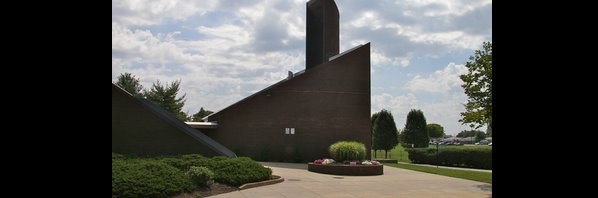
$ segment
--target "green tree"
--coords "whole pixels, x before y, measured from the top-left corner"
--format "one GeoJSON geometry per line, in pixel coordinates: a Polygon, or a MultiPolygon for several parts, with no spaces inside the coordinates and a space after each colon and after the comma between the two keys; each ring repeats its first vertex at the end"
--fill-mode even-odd
{"type": "Polygon", "coordinates": [[[142,93],[141,92],[143,88],[143,86],[139,83],[139,79],[130,73],[123,73],[125,74],[121,74],[117,77],[117,81],[115,84],[120,87],[134,96],[138,97],[142,97],[142,93]]]}
{"type": "Polygon", "coordinates": [[[170,86],[166,85],[162,85],[159,80],[152,84],[151,90],[144,90],[144,95],[146,99],[163,108],[182,121],[187,121],[188,117],[186,113],[182,111],[185,101],[186,94],[180,97],[176,97],[178,93],[180,84],[180,80],[172,82],[170,86]]]}
{"type": "Polygon", "coordinates": [[[491,131],[492,123],[492,42],[483,42],[483,50],[476,50],[473,56],[470,57],[465,66],[468,68],[468,74],[460,75],[460,79],[465,83],[461,86],[465,89],[465,93],[468,97],[468,101],[465,105],[465,112],[461,112],[461,119],[459,120],[463,125],[467,124],[471,127],[477,129],[486,124],[488,131],[491,131]]]}
{"type": "Polygon", "coordinates": [[[197,122],[201,122],[203,117],[207,116],[213,113],[213,112],[208,110],[204,110],[202,106],[199,111],[195,114],[192,115],[192,121],[197,122]]]}
{"type": "Polygon", "coordinates": [[[460,132],[455,136],[458,137],[470,137],[474,136],[474,135],[473,131],[470,131],[464,130],[460,132]]]}
{"type": "Polygon", "coordinates": [[[427,125],[425,117],[422,111],[413,109],[408,113],[405,126],[401,135],[403,143],[408,145],[413,144],[415,148],[427,148],[429,143],[429,138],[427,130],[427,125]]]}
{"type": "Polygon", "coordinates": [[[374,142],[375,142],[374,131],[374,126],[375,122],[379,115],[379,112],[377,112],[373,114],[371,118],[371,132],[372,144],[372,148],[370,149],[374,150],[374,158],[377,158],[377,150],[379,150],[379,148],[375,147],[374,142]]]}
{"type": "Polygon", "coordinates": [[[433,123],[429,124],[427,124],[427,130],[430,138],[441,138],[445,135],[444,133],[444,129],[441,125],[433,123]]]}
{"type": "Polygon", "coordinates": [[[378,149],[385,150],[385,158],[387,158],[388,151],[394,148],[398,143],[398,133],[394,119],[392,115],[389,111],[383,109],[379,112],[377,117],[374,122],[374,126],[373,129],[374,133],[374,137],[373,148],[378,149]]]}
{"type": "Polygon", "coordinates": [[[476,133],[476,142],[477,142],[486,138],[486,133],[480,131],[479,133],[476,133]]]}

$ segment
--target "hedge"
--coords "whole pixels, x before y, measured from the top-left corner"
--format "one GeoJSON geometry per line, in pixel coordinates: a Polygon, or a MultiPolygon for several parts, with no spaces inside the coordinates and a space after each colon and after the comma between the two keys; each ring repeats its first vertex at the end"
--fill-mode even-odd
{"type": "Polygon", "coordinates": [[[209,158],[194,154],[190,155],[141,158],[113,153],[112,156],[112,198],[121,197],[127,198],[142,197],[169,197],[184,192],[188,192],[196,187],[192,179],[193,177],[199,185],[209,185],[209,179],[205,183],[201,177],[210,175],[206,169],[202,170],[194,170],[190,168],[194,166],[206,168],[213,173],[213,179],[218,182],[237,187],[246,183],[262,181],[270,179],[272,170],[246,157],[231,158],[220,156],[209,158]]]}
{"type": "Polygon", "coordinates": [[[137,159],[126,160],[116,159],[112,159],[112,198],[125,198],[148,197],[156,198],[165,197],[169,197],[184,192],[190,192],[194,187],[193,182],[181,171],[169,165],[155,160],[137,159]]]}
{"type": "Polygon", "coordinates": [[[214,179],[215,181],[233,186],[239,186],[246,183],[268,180],[272,173],[271,169],[265,167],[249,158],[245,157],[231,158],[220,156],[216,156],[212,158],[207,158],[200,155],[184,155],[180,157],[170,157],[159,159],[163,162],[178,168],[183,172],[187,172],[191,166],[195,166],[199,167],[202,166],[211,170],[214,174],[214,179]]]}
{"type": "Polygon", "coordinates": [[[223,183],[234,186],[239,186],[246,183],[256,182],[260,181],[269,180],[272,174],[272,170],[246,157],[239,157],[235,158],[231,158],[222,160],[215,161],[211,169],[215,174],[214,180],[218,182],[223,183]]]}

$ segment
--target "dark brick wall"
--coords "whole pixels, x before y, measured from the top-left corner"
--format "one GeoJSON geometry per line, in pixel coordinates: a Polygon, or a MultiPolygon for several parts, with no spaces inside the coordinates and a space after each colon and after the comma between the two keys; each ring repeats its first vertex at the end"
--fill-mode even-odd
{"type": "Polygon", "coordinates": [[[143,107],[140,101],[133,98],[125,92],[113,85],[112,90],[112,152],[124,154],[135,154],[141,156],[149,156],[199,153],[205,156],[211,156],[218,155],[214,151],[205,146],[149,110],[143,107]]]}
{"type": "MultiPolygon", "coordinates": [[[[233,151],[239,156],[248,156],[257,160],[284,161],[293,161],[298,160],[309,161],[328,156],[328,146],[340,140],[354,140],[364,143],[369,150],[371,146],[370,123],[370,44],[368,43],[334,60],[315,67],[298,76],[237,103],[210,116],[208,121],[217,121],[219,125],[217,129],[204,131],[206,135],[217,141],[233,151]],[[295,128],[295,135],[285,135],[285,128],[295,128]]],[[[366,158],[370,159],[369,151],[366,158]]]]}
{"type": "Polygon", "coordinates": [[[313,0],[307,3],[306,14],[306,69],[310,69],[320,64],[328,61],[328,58],[333,56],[339,53],[339,45],[340,41],[339,32],[339,12],[334,0],[313,0]]]}

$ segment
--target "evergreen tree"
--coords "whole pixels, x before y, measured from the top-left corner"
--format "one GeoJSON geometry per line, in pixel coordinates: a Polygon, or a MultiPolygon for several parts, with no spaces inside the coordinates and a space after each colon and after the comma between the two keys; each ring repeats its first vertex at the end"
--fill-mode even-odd
{"type": "Polygon", "coordinates": [[[385,150],[385,158],[389,157],[387,156],[388,150],[393,149],[398,143],[398,133],[394,119],[392,115],[389,111],[383,109],[379,113],[374,123],[374,140],[373,147],[379,149],[385,150]]]}
{"type": "Polygon", "coordinates": [[[409,145],[413,144],[415,148],[427,148],[429,143],[429,138],[427,130],[427,125],[426,120],[422,111],[413,109],[408,113],[406,122],[405,127],[401,136],[403,143],[409,145]]]}
{"type": "Polygon", "coordinates": [[[377,112],[373,114],[371,118],[371,130],[372,146],[372,150],[374,150],[374,158],[377,158],[377,150],[381,150],[379,148],[375,147],[374,141],[375,143],[374,130],[374,126],[375,122],[379,115],[379,112],[377,112]]]}
{"type": "Polygon", "coordinates": [[[117,77],[117,81],[115,84],[120,87],[134,96],[138,97],[142,97],[142,95],[141,91],[144,87],[139,83],[139,79],[130,73],[123,73],[125,74],[121,74],[117,77]]]}
{"type": "Polygon", "coordinates": [[[202,106],[199,111],[195,114],[193,114],[192,119],[192,121],[196,122],[200,122],[202,121],[201,119],[213,113],[213,112],[208,110],[204,110],[202,106]]]}
{"type": "Polygon", "coordinates": [[[163,86],[158,79],[157,83],[153,83],[153,84],[150,90],[144,90],[144,95],[146,99],[163,108],[182,121],[186,121],[189,119],[186,113],[181,111],[186,100],[185,99],[186,94],[180,97],[176,97],[178,93],[180,84],[180,80],[172,82],[169,87],[168,85],[163,86]]]}

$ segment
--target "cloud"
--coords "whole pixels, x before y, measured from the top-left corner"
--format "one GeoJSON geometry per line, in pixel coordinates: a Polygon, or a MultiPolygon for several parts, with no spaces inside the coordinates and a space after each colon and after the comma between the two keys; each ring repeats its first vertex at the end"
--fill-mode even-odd
{"type": "MultiPolygon", "coordinates": [[[[468,100],[461,87],[462,82],[458,76],[467,72],[467,68],[461,64],[450,63],[445,67],[431,73],[425,77],[418,75],[413,76],[412,79],[404,84],[404,88],[405,92],[399,95],[395,95],[388,93],[384,93],[371,96],[371,114],[384,109],[390,110],[393,114],[396,124],[399,129],[403,128],[406,121],[406,116],[411,109],[419,109],[423,111],[428,123],[436,123],[442,125],[445,129],[445,134],[455,134],[463,130],[470,130],[470,128],[458,122],[461,112],[465,111],[463,104],[468,100]]],[[[486,130],[484,127],[479,130],[486,130]]]]}
{"type": "MultiPolygon", "coordinates": [[[[130,72],[140,78],[142,85],[148,89],[155,80],[166,82],[182,79],[181,92],[187,93],[187,102],[183,110],[195,113],[202,107],[214,111],[219,110],[286,77],[286,71],[298,71],[304,69],[305,49],[305,0],[205,0],[201,1],[189,0],[112,0],[112,81],[121,73],[130,72]]],[[[390,0],[370,1],[366,0],[344,1],[336,0],[340,13],[341,52],[360,44],[371,42],[372,78],[377,78],[379,71],[386,71],[387,67],[405,68],[409,66],[418,67],[413,60],[450,55],[456,51],[477,49],[484,40],[491,39],[491,1],[442,0],[390,0]]],[[[462,96],[452,94],[458,87],[454,77],[460,72],[460,66],[455,64],[433,74],[422,73],[413,77],[403,88],[410,92],[398,94],[383,88],[377,92],[382,94],[372,96],[372,111],[387,107],[406,116],[409,109],[432,106],[454,110],[462,107],[450,106],[462,96]],[[431,103],[418,92],[442,93],[446,103],[431,103]]],[[[429,109],[430,114],[441,110],[429,109]]],[[[404,122],[396,124],[402,126],[404,122]]]]}
{"type": "Polygon", "coordinates": [[[215,7],[217,0],[204,0],[200,1],[190,0],[112,0],[112,21],[124,25],[154,25],[162,23],[169,19],[176,20],[182,20],[196,14],[204,14],[215,7]]]}
{"type": "MultiPolygon", "coordinates": [[[[445,133],[454,135],[463,130],[470,130],[470,128],[457,121],[461,118],[459,113],[465,110],[463,106],[468,97],[461,93],[452,93],[444,97],[440,101],[434,102],[425,102],[417,98],[415,93],[408,93],[396,96],[387,93],[376,95],[371,95],[371,105],[372,103],[371,113],[379,112],[380,110],[385,109],[391,111],[398,129],[402,130],[405,125],[407,115],[411,109],[419,109],[424,113],[427,123],[437,123],[444,127],[445,133]]],[[[483,127],[479,129],[485,131],[486,127],[483,127]]]]}
{"type": "Polygon", "coordinates": [[[410,65],[410,60],[415,57],[427,56],[436,57],[450,53],[454,51],[466,49],[470,50],[477,49],[483,41],[491,39],[491,10],[491,1],[464,1],[452,0],[446,1],[442,0],[416,0],[394,1],[337,1],[341,15],[342,48],[347,49],[351,47],[344,42],[352,43],[357,40],[372,41],[372,50],[378,52],[378,60],[385,60],[402,59],[404,64],[399,64],[395,61],[378,61],[373,64],[382,64],[386,66],[405,66],[410,65]]]}
{"type": "Polygon", "coordinates": [[[419,75],[414,76],[412,80],[408,81],[405,86],[407,90],[412,91],[422,91],[436,93],[447,93],[450,91],[462,91],[461,86],[464,82],[458,76],[467,73],[467,68],[461,64],[450,63],[442,70],[438,70],[424,78],[419,75]]]}

